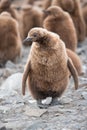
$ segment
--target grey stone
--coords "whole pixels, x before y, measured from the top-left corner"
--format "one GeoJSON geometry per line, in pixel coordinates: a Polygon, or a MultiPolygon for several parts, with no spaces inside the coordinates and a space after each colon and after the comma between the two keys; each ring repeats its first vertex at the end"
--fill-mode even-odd
{"type": "Polygon", "coordinates": [[[16,68],[16,63],[15,65],[12,61],[8,61],[5,66],[7,68],[12,68],[10,69],[16,68]]]}
{"type": "Polygon", "coordinates": [[[43,122],[39,121],[37,121],[35,122],[25,130],[45,130],[46,126],[45,122],[41,121],[43,122]]]}
{"type": "Polygon", "coordinates": [[[84,99],[87,100],[87,92],[82,92],[82,94],[81,94],[84,99]]]}
{"type": "Polygon", "coordinates": [[[19,92],[20,93],[21,92],[22,84],[22,73],[16,73],[12,75],[6,79],[6,80],[2,85],[0,89],[0,97],[3,97],[7,95],[14,95],[18,93],[19,92]]]}
{"type": "Polygon", "coordinates": [[[25,114],[29,116],[39,117],[46,113],[48,111],[45,109],[41,109],[37,107],[37,108],[26,106],[25,110],[25,114]]]}

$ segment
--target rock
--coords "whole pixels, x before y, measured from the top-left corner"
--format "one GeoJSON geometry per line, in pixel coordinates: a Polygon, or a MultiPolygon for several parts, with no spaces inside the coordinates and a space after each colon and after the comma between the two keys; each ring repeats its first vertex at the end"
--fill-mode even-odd
{"type": "Polygon", "coordinates": [[[65,97],[64,99],[64,97],[59,101],[63,103],[61,104],[70,104],[73,100],[71,98],[65,97]]]}
{"type": "Polygon", "coordinates": [[[0,77],[4,76],[3,75],[3,69],[0,69],[0,77]]]}
{"type": "Polygon", "coordinates": [[[1,129],[0,127],[0,130],[7,130],[6,127],[2,127],[1,129]]]}
{"type": "Polygon", "coordinates": [[[61,130],[72,130],[70,129],[64,128],[61,130]]]}
{"type": "Polygon", "coordinates": [[[9,111],[11,109],[8,107],[4,106],[0,106],[0,113],[5,113],[9,111]]]}
{"type": "Polygon", "coordinates": [[[35,122],[26,129],[27,130],[45,130],[45,129],[47,126],[44,121],[37,121],[35,122]]]}
{"type": "Polygon", "coordinates": [[[4,126],[0,128],[0,130],[13,130],[11,129],[12,128],[8,129],[4,126]]]}
{"type": "Polygon", "coordinates": [[[87,100],[87,92],[82,92],[81,96],[86,100],[87,100]]]}
{"type": "Polygon", "coordinates": [[[16,73],[12,75],[5,80],[5,81],[2,85],[0,89],[0,98],[7,95],[9,96],[13,94],[13,95],[17,93],[21,93],[22,83],[22,75],[24,74],[20,73],[16,73]]]}
{"type": "Polygon", "coordinates": [[[16,68],[16,64],[12,63],[14,62],[8,61],[7,62],[5,66],[7,68],[12,68],[10,69],[15,68],[16,68]]]}
{"type": "Polygon", "coordinates": [[[14,69],[13,69],[8,68],[4,69],[3,73],[3,77],[6,78],[13,74],[15,71],[14,69]]]}
{"type": "Polygon", "coordinates": [[[28,106],[26,106],[25,110],[25,114],[29,116],[39,117],[43,115],[43,114],[47,112],[47,110],[45,109],[34,108],[33,106],[33,108],[28,106]]]}

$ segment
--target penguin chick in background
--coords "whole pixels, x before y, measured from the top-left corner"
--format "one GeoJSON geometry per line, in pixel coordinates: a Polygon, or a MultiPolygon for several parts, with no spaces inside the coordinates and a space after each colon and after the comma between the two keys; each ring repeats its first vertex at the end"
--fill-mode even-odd
{"type": "Polygon", "coordinates": [[[86,26],[86,37],[87,35],[87,3],[82,7],[82,11],[85,22],[86,26]]]}
{"type": "Polygon", "coordinates": [[[56,5],[54,6],[60,6],[63,10],[68,12],[70,15],[74,23],[75,29],[76,29],[77,37],[79,42],[83,41],[85,38],[86,32],[85,27],[85,23],[83,17],[82,10],[80,2],[80,0],[53,0],[52,5],[52,6],[56,5]]]}
{"type": "Polygon", "coordinates": [[[43,5],[44,9],[46,9],[51,6],[52,0],[45,0],[44,3],[44,7],[43,5]]]}
{"type": "Polygon", "coordinates": [[[61,96],[67,87],[69,82],[69,75],[71,73],[72,77],[73,76],[75,84],[75,89],[79,88],[78,87],[78,75],[76,70],[70,58],[68,58],[64,42],[60,39],[58,35],[47,30],[42,28],[34,28],[29,31],[27,39],[25,39],[24,42],[27,40],[28,42],[30,41],[34,42],[32,44],[30,53],[26,64],[23,76],[22,87],[22,91],[23,95],[25,95],[25,91],[26,81],[28,78],[28,83],[29,89],[32,95],[37,101],[38,106],[42,108],[48,107],[45,103],[45,105],[42,104],[42,100],[48,97],[52,97],[52,102],[57,98],[61,96]],[[70,73],[68,72],[70,71],[70,73]]]}
{"type": "Polygon", "coordinates": [[[12,61],[16,60],[17,57],[20,57],[21,51],[21,41],[18,28],[18,24],[16,20],[12,18],[10,14],[6,12],[4,12],[0,14],[0,66],[3,67],[3,66],[6,62],[6,61],[10,60],[12,61]]]}
{"type": "Polygon", "coordinates": [[[66,50],[68,57],[70,57],[77,71],[79,76],[83,74],[82,69],[82,63],[79,57],[76,53],[69,49],[66,49],[66,50]]]}
{"type": "Polygon", "coordinates": [[[48,15],[45,19],[43,23],[43,27],[50,31],[57,33],[64,42],[66,46],[66,48],[68,48],[72,50],[73,51],[75,51],[77,46],[77,38],[75,28],[72,20],[69,14],[61,9],[62,8],[55,6],[51,6],[53,7],[49,7],[46,11],[43,11],[48,15]]]}
{"type": "Polygon", "coordinates": [[[0,13],[2,13],[4,11],[9,12],[13,18],[17,19],[17,14],[16,10],[12,7],[11,6],[13,0],[1,0],[0,3],[0,13]]]}
{"type": "Polygon", "coordinates": [[[26,5],[22,7],[22,11],[23,25],[24,38],[26,38],[29,30],[34,27],[41,27],[42,26],[43,18],[43,14],[41,10],[40,9],[40,8],[29,5],[26,5]]]}

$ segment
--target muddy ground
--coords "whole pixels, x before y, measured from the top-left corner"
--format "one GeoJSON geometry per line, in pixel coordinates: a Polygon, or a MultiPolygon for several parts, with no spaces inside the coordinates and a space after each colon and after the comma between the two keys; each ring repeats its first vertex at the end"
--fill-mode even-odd
{"type": "Polygon", "coordinates": [[[79,76],[79,89],[75,91],[73,81],[73,79],[71,79],[69,85],[67,89],[61,98],[59,99],[60,103],[59,105],[50,106],[48,109],[39,109],[37,106],[35,101],[28,92],[26,92],[26,96],[23,97],[21,93],[21,81],[22,75],[24,68],[30,49],[30,47],[22,47],[22,57],[17,63],[13,63],[10,61],[8,61],[5,67],[0,69],[0,130],[87,130],[87,39],[84,40],[79,46],[77,50],[77,52],[79,55],[82,61],[84,74],[81,76],[79,76]]]}

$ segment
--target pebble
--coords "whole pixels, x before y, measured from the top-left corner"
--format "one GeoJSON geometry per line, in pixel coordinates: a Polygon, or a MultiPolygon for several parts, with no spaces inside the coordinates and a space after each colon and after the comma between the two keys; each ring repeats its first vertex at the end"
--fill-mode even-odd
{"type": "Polygon", "coordinates": [[[34,108],[32,107],[26,106],[25,110],[25,114],[29,116],[40,117],[45,113],[48,111],[45,109],[34,108]]]}
{"type": "Polygon", "coordinates": [[[82,92],[82,96],[86,101],[87,99],[87,92],[82,92]]]}

